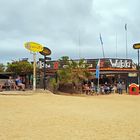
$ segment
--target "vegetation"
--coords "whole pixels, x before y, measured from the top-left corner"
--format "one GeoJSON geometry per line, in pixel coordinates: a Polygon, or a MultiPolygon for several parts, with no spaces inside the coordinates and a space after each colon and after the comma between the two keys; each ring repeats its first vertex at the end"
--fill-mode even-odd
{"type": "Polygon", "coordinates": [[[88,66],[89,68],[88,64],[86,64],[84,59],[79,59],[81,60],[77,61],[70,60],[68,56],[63,56],[63,58],[62,56],[60,60],[59,58],[60,65],[63,64],[63,68],[58,71],[58,74],[60,83],[76,83],[81,81],[82,80],[86,79],[90,76],[90,72],[88,70],[88,66]]]}
{"type": "MultiPolygon", "coordinates": [[[[65,85],[69,84],[69,88],[75,87],[84,80],[88,79],[91,75],[89,71],[88,72],[88,67],[89,67],[87,63],[86,63],[84,59],[82,59],[75,61],[71,59],[67,56],[64,56],[59,59],[59,64],[61,68],[57,72],[57,76],[55,78],[52,78],[50,80],[50,87],[53,91],[57,91],[55,90],[62,85],[62,87],[65,85]],[[58,79],[57,81],[59,82],[56,82],[56,78],[58,79]]],[[[3,72],[4,70],[7,72],[13,72],[17,75],[25,74],[32,74],[33,70],[33,66],[30,62],[26,61],[15,61],[11,63],[7,63],[7,67],[6,70],[3,64],[0,65],[0,72],[3,72]]]]}
{"type": "Polygon", "coordinates": [[[55,78],[51,78],[49,84],[49,91],[50,89],[53,93],[57,93],[56,92],[58,88],[58,83],[57,83],[55,78]]]}
{"type": "Polygon", "coordinates": [[[11,63],[9,63],[8,62],[7,67],[6,71],[11,72],[15,72],[16,74],[27,73],[32,73],[33,67],[33,65],[27,61],[15,61],[11,63]]]}
{"type": "Polygon", "coordinates": [[[0,72],[4,72],[5,71],[5,67],[4,64],[0,64],[0,72]]]}
{"type": "Polygon", "coordinates": [[[62,69],[58,70],[58,77],[60,85],[71,84],[75,85],[75,86],[82,82],[82,81],[86,79],[90,76],[91,76],[90,72],[88,70],[88,66],[89,68],[88,64],[86,64],[84,59],[81,59],[77,61],[70,60],[68,56],[65,56],[61,57],[61,59],[59,59],[60,66],[61,64],[63,67],[62,69]]]}

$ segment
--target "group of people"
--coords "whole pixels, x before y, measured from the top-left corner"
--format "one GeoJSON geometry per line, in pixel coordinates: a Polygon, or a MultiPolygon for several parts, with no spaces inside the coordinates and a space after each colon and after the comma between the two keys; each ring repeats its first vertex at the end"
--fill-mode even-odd
{"type": "Polygon", "coordinates": [[[99,93],[103,94],[116,93],[122,94],[123,90],[125,90],[125,86],[124,82],[118,82],[117,84],[113,84],[112,86],[112,84],[108,84],[107,81],[105,84],[99,85],[99,90],[97,85],[96,84],[95,86],[93,82],[88,82],[90,83],[84,83],[82,87],[82,90],[84,94],[85,92],[88,96],[88,94],[99,93]]]}
{"type": "Polygon", "coordinates": [[[9,76],[9,79],[3,84],[4,85],[0,84],[0,90],[2,91],[3,86],[4,87],[8,87],[11,91],[11,89],[16,90],[23,89],[21,90],[25,91],[25,85],[22,81],[20,76],[16,76],[18,77],[15,79],[12,78],[12,76],[9,76]]]}

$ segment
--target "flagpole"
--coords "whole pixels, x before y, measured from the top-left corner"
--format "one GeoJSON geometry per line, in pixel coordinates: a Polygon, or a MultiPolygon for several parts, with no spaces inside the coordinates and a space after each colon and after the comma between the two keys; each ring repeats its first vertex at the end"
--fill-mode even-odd
{"type": "Polygon", "coordinates": [[[105,58],[104,49],[103,43],[102,46],[103,58],[105,58]]]}
{"type": "Polygon", "coordinates": [[[116,34],[116,59],[117,57],[117,32],[116,34]]]}
{"type": "Polygon", "coordinates": [[[96,78],[98,79],[97,86],[97,92],[99,95],[100,90],[99,83],[100,71],[100,59],[99,59],[97,64],[96,67],[96,78]]]}
{"type": "Polygon", "coordinates": [[[81,58],[80,45],[81,45],[80,34],[80,29],[79,32],[79,38],[78,39],[79,43],[78,41],[79,45],[79,51],[78,49],[79,55],[79,60],[81,58]]]}
{"type": "Polygon", "coordinates": [[[125,24],[125,32],[126,44],[126,60],[128,58],[128,54],[127,45],[127,24],[125,24]]]}
{"type": "Polygon", "coordinates": [[[100,89],[99,83],[100,73],[100,58],[98,62],[99,63],[98,66],[99,73],[98,76],[98,91],[97,91],[99,95],[100,89]]]}
{"type": "Polygon", "coordinates": [[[99,75],[98,78],[98,89],[97,93],[99,94],[100,90],[99,83],[99,75]]]}
{"type": "Polygon", "coordinates": [[[103,43],[102,37],[100,32],[100,40],[102,48],[103,58],[105,58],[104,48],[103,43]]]}
{"type": "Polygon", "coordinates": [[[127,29],[126,31],[126,58],[128,58],[128,54],[127,43],[127,29]]]}

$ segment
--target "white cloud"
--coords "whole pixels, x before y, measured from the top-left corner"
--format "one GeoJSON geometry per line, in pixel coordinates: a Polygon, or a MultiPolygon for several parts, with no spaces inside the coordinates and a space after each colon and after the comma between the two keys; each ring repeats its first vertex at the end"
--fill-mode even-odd
{"type": "Polygon", "coordinates": [[[19,59],[25,56],[32,57],[29,53],[24,47],[24,43],[27,41],[35,41],[44,45],[52,49],[52,58],[57,59],[64,55],[68,55],[72,58],[79,58],[79,32],[80,34],[80,53],[81,57],[87,58],[91,58],[102,57],[102,51],[99,38],[99,33],[102,33],[102,36],[104,44],[105,53],[106,57],[115,57],[116,51],[116,32],[117,34],[117,51],[118,57],[122,57],[125,58],[125,33],[124,26],[126,22],[128,26],[128,51],[129,57],[136,61],[137,57],[136,52],[132,47],[133,43],[140,41],[139,38],[140,31],[139,26],[140,22],[139,17],[139,6],[140,2],[137,0],[130,1],[132,0],[123,1],[119,0],[78,0],[60,0],[62,1],[54,0],[29,0],[31,1],[23,0],[11,0],[13,1],[5,0],[6,1],[0,0],[0,38],[0,60],[1,62],[9,60],[12,58],[19,59]]]}

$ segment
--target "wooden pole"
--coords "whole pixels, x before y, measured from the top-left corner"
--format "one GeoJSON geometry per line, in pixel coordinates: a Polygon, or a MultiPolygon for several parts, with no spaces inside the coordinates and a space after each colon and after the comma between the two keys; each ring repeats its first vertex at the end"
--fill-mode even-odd
{"type": "Polygon", "coordinates": [[[44,54],[44,91],[46,88],[46,56],[44,54]]]}
{"type": "Polygon", "coordinates": [[[34,59],[33,68],[33,89],[35,92],[36,88],[36,53],[34,51],[33,56],[33,61],[34,59]]]}
{"type": "Polygon", "coordinates": [[[138,86],[140,83],[140,78],[139,65],[139,48],[138,50],[138,86]]]}

